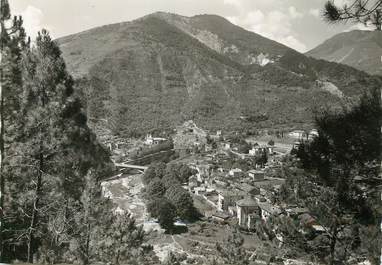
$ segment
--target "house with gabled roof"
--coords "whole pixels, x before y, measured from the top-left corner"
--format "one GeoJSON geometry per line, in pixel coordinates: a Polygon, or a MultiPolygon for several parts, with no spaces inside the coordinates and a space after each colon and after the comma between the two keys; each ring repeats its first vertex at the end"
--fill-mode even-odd
{"type": "Polygon", "coordinates": [[[249,196],[247,196],[247,197],[236,202],[237,213],[238,223],[239,225],[248,229],[252,229],[254,227],[255,221],[256,219],[260,219],[260,209],[258,204],[256,200],[249,196]]]}
{"type": "Polygon", "coordinates": [[[246,192],[242,191],[238,189],[234,188],[228,189],[229,188],[225,189],[222,189],[218,191],[218,210],[221,211],[228,211],[228,207],[231,206],[235,206],[237,201],[242,199],[246,196],[246,192]]]}
{"type": "Polygon", "coordinates": [[[265,221],[269,221],[267,220],[271,217],[269,216],[279,216],[282,212],[279,208],[267,202],[259,202],[258,204],[260,208],[261,212],[261,218],[265,221]]]}

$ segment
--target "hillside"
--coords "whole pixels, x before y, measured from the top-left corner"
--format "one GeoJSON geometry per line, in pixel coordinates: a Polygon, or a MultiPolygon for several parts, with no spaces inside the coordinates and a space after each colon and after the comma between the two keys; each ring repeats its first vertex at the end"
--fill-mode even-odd
{"type": "Polygon", "coordinates": [[[192,119],[201,127],[213,130],[219,129],[236,130],[259,128],[297,128],[312,126],[312,109],[326,105],[335,106],[344,98],[357,96],[368,87],[381,87],[381,80],[344,65],[309,58],[282,45],[233,25],[223,18],[211,15],[202,15],[189,18],[167,13],[156,13],[131,22],[108,25],[66,37],[57,40],[63,52],[68,68],[77,80],[87,101],[87,112],[91,121],[101,121],[117,134],[138,136],[153,130],[171,129],[185,121],[192,119]]]}
{"type": "Polygon", "coordinates": [[[291,49],[281,44],[269,39],[263,37],[253,32],[248,31],[231,23],[224,18],[216,15],[199,15],[192,17],[186,17],[167,13],[160,12],[149,15],[148,17],[157,17],[176,27],[185,33],[195,38],[210,48],[223,55],[224,55],[237,62],[245,65],[249,65],[254,63],[264,65],[279,58],[291,49]]]}
{"type": "Polygon", "coordinates": [[[374,75],[382,75],[382,32],[378,31],[366,31],[354,30],[356,31],[345,32],[334,36],[305,54],[316,58],[345,64],[374,75]]]}

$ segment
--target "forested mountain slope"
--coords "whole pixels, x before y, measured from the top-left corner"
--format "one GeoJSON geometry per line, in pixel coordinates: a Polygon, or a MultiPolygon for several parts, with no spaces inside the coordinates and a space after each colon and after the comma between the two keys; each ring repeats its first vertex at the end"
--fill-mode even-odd
{"type": "Polygon", "coordinates": [[[247,128],[285,128],[311,126],[313,109],[327,104],[332,106],[338,105],[341,100],[359,95],[368,87],[381,86],[381,80],[344,65],[309,58],[287,47],[231,24],[223,18],[212,15],[202,15],[189,18],[167,13],[156,13],[131,22],[108,25],[66,37],[57,40],[61,48],[69,70],[77,78],[87,101],[87,109],[89,118],[94,121],[106,121],[105,125],[112,129],[115,133],[123,135],[141,135],[151,130],[171,128],[187,119],[192,119],[199,125],[211,130],[219,129],[240,130],[247,128]]]}
{"type": "Polygon", "coordinates": [[[382,75],[382,32],[378,31],[364,31],[356,30],[354,31],[346,32],[338,34],[321,44],[307,53],[306,55],[316,58],[345,64],[374,75],[382,75]]]}

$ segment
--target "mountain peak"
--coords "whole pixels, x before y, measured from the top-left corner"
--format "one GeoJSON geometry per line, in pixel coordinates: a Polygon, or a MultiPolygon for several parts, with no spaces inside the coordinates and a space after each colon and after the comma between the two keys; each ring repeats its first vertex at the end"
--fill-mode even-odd
{"type": "Polygon", "coordinates": [[[339,33],[321,44],[307,53],[307,55],[316,58],[344,64],[351,66],[363,71],[373,74],[382,75],[382,64],[381,60],[382,52],[382,32],[378,31],[370,31],[354,30],[352,31],[339,33]]]}
{"type": "Polygon", "coordinates": [[[178,18],[176,19],[184,18],[188,18],[188,17],[173,13],[169,12],[159,11],[152,13],[141,18],[141,19],[153,17],[164,19],[171,19],[178,18]]]}
{"type": "Polygon", "coordinates": [[[196,39],[211,49],[223,55],[227,56],[232,60],[245,65],[257,64],[262,65],[266,62],[274,61],[291,49],[281,44],[250,31],[244,29],[233,24],[225,18],[217,15],[209,14],[201,14],[190,17],[164,12],[156,12],[146,17],[153,17],[158,18],[177,28],[188,35],[196,39]]]}
{"type": "Polygon", "coordinates": [[[350,67],[309,58],[283,45],[241,28],[218,16],[210,15],[202,15],[186,17],[161,11],[131,22],[108,25],[57,40],[70,73],[79,80],[87,103],[87,114],[91,120],[106,120],[113,132],[122,135],[138,135],[157,129],[172,128],[186,120],[194,119],[197,124],[210,130],[224,129],[231,130],[239,130],[244,126],[257,127],[268,127],[303,126],[312,122],[311,110],[314,104],[326,103],[330,105],[338,104],[342,94],[344,98],[355,96],[368,86],[381,85],[366,74],[350,67]],[[245,121],[240,117],[246,117],[245,121]]]}

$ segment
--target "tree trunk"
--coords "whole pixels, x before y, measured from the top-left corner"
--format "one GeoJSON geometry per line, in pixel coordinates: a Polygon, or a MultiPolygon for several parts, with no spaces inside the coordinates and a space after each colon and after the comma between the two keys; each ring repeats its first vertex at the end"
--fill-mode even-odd
{"type": "Polygon", "coordinates": [[[122,228],[120,223],[118,228],[120,233],[119,241],[119,245],[115,246],[117,247],[117,252],[115,256],[115,260],[114,264],[119,265],[120,255],[120,246],[122,245],[123,241],[124,233],[121,232],[122,228]]]}
{"type": "Polygon", "coordinates": [[[330,245],[330,259],[329,264],[332,265],[334,264],[335,260],[335,249],[337,241],[338,227],[338,223],[336,219],[332,228],[332,233],[330,245]]]}
{"type": "MultiPolygon", "coordinates": [[[[90,223],[88,223],[87,228],[86,242],[85,249],[84,257],[83,261],[83,265],[88,265],[90,261],[90,232],[91,228],[90,223]]],[[[87,222],[89,222],[88,219],[87,222]]]]}
{"type": "Polygon", "coordinates": [[[44,158],[42,153],[40,153],[39,158],[39,170],[38,174],[36,187],[35,192],[35,197],[36,195],[33,205],[33,211],[30,224],[28,236],[27,251],[27,259],[29,263],[33,263],[33,253],[35,246],[34,235],[38,220],[38,211],[40,196],[42,184],[42,179],[44,163],[44,158]]]}
{"type": "MultiPolygon", "coordinates": [[[[4,208],[3,210],[4,202],[4,191],[5,183],[3,166],[4,156],[4,117],[3,108],[4,104],[3,99],[3,90],[2,86],[3,78],[3,72],[1,67],[0,72],[0,261],[3,261],[3,248],[4,250],[3,241],[4,213],[4,208]]],[[[0,65],[4,64],[3,63],[2,61],[3,43],[1,43],[0,52],[0,65]]]]}

